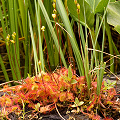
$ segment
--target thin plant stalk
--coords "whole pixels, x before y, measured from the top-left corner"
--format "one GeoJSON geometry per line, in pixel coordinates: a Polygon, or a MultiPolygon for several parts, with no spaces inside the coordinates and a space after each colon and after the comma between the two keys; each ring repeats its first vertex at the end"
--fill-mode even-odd
{"type": "Polygon", "coordinates": [[[30,16],[29,12],[28,11],[29,22],[30,30],[32,43],[33,47],[34,57],[35,66],[35,70],[36,76],[39,71],[40,73],[40,69],[38,63],[38,58],[36,48],[34,37],[32,28],[30,16]]]}
{"type": "MultiPolygon", "coordinates": [[[[58,40],[53,28],[48,15],[44,6],[41,0],[38,0],[39,5],[42,11],[46,21],[49,29],[53,38],[55,44],[58,51],[59,53],[59,49],[58,40]]],[[[60,53],[61,59],[63,63],[63,64],[66,68],[67,66],[63,53],[61,49],[61,46],[60,48],[60,53]]]]}
{"type": "Polygon", "coordinates": [[[43,56],[42,43],[41,38],[40,25],[40,9],[39,5],[37,6],[36,0],[35,1],[35,7],[37,20],[38,31],[39,39],[39,50],[40,58],[41,66],[41,70],[44,71],[44,61],[43,56]]]}
{"type": "Polygon", "coordinates": [[[79,50],[78,45],[76,41],[76,39],[71,26],[69,19],[67,15],[67,13],[62,2],[62,0],[57,0],[56,2],[56,6],[58,11],[65,26],[65,28],[71,36],[71,38],[69,35],[70,40],[73,50],[76,60],[78,68],[80,75],[84,75],[83,64],[81,55],[79,50]]]}
{"type": "Polygon", "coordinates": [[[2,59],[1,54],[0,56],[0,62],[3,73],[5,77],[6,82],[9,82],[9,78],[7,73],[6,70],[5,66],[2,59]]]}
{"type": "Polygon", "coordinates": [[[85,27],[85,51],[84,49],[85,53],[85,57],[84,66],[86,79],[87,80],[88,92],[89,94],[87,95],[90,95],[90,91],[91,83],[89,72],[89,62],[88,58],[89,60],[88,55],[88,50],[87,49],[88,45],[87,34],[87,30],[86,19],[86,15],[85,10],[86,12],[84,5],[84,0],[83,1],[84,13],[85,27]]]}

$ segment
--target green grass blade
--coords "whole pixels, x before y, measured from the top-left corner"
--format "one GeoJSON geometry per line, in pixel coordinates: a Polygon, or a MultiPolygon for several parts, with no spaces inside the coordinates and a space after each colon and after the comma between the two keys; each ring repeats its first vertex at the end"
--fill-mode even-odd
{"type": "MultiPolygon", "coordinates": [[[[116,46],[115,45],[114,41],[112,40],[113,47],[117,56],[118,55],[120,55],[119,51],[118,51],[116,46]]],[[[119,57],[120,56],[118,56],[118,57],[119,57]]],[[[120,59],[119,60],[120,62],[120,59]]]]}
{"type": "Polygon", "coordinates": [[[85,23],[85,42],[86,42],[85,46],[84,50],[85,48],[85,59],[84,64],[85,74],[87,82],[88,89],[88,93],[90,96],[90,90],[91,82],[89,72],[89,62],[88,58],[89,60],[88,55],[88,48],[87,50],[88,46],[87,31],[87,27],[86,20],[86,15],[85,10],[86,12],[84,2],[83,0],[84,15],[85,23]]]}
{"type": "Polygon", "coordinates": [[[28,11],[29,22],[30,30],[32,43],[34,55],[35,69],[36,76],[39,71],[40,73],[40,69],[38,63],[38,58],[36,48],[34,37],[32,27],[30,16],[29,12],[28,11]]]}
{"type": "Polygon", "coordinates": [[[0,62],[2,70],[3,71],[6,82],[10,81],[9,80],[8,73],[7,75],[6,69],[3,62],[1,55],[0,56],[0,62]]]}
{"type": "MultiPolygon", "coordinates": [[[[8,23],[6,10],[5,5],[5,0],[1,0],[2,2],[3,9],[4,13],[6,26],[8,32],[8,23]]],[[[1,18],[1,17],[0,16],[0,18],[1,18]]]]}
{"type": "MultiPolygon", "coordinates": [[[[31,69],[31,66],[30,66],[31,64],[30,64],[30,59],[29,59],[30,53],[29,53],[28,49],[30,49],[27,47],[31,44],[29,44],[30,43],[30,39],[28,35],[29,35],[29,24],[28,24],[29,22],[28,22],[28,1],[25,1],[25,18],[24,18],[26,20],[25,23],[24,23],[25,25],[24,25],[26,30],[25,30],[25,33],[24,33],[25,34],[25,69],[24,69],[24,78],[26,78],[27,77],[28,70],[31,69]],[[29,61],[29,62],[28,61],[29,61]],[[30,64],[30,65],[29,64],[30,64]]],[[[29,72],[29,75],[31,72],[29,72]]]]}
{"type": "MultiPolygon", "coordinates": [[[[17,79],[14,71],[15,66],[13,66],[13,61],[11,57],[10,59],[10,54],[12,53],[10,53],[8,45],[6,43],[6,47],[7,51],[10,64],[12,75],[14,80],[16,80],[17,79]]],[[[8,30],[7,33],[5,29],[5,24],[3,19],[2,8],[0,5],[0,14],[1,22],[3,30],[3,35],[6,40],[7,34],[8,30]]],[[[1,3],[4,4],[4,2],[1,3]]],[[[5,12],[7,11],[3,11],[5,12]]],[[[3,4],[3,6],[4,6],[4,5],[3,4]]],[[[10,11],[9,10],[9,12],[10,12],[10,11]]],[[[5,13],[5,14],[6,14],[7,13],[5,13]]],[[[5,42],[6,42],[6,41],[5,40],[5,42]]]]}
{"type": "Polygon", "coordinates": [[[18,1],[14,0],[14,12],[15,24],[14,22],[15,26],[15,31],[16,35],[15,44],[15,62],[17,74],[18,79],[20,80],[22,78],[21,74],[20,65],[20,59],[19,46],[19,37],[18,24],[17,15],[18,17],[17,11],[18,9],[17,2],[18,1]]]}
{"type": "Polygon", "coordinates": [[[103,28],[103,34],[102,45],[102,49],[101,58],[102,63],[103,61],[103,55],[104,47],[105,35],[105,19],[104,17],[103,28]]]}
{"type": "Polygon", "coordinates": [[[44,33],[47,46],[47,49],[49,58],[50,66],[54,66],[55,64],[54,54],[52,53],[54,53],[53,46],[53,41],[50,35],[50,33],[48,29],[49,29],[48,26],[45,27],[46,29],[44,33]]]}
{"type": "Polygon", "coordinates": [[[46,21],[49,29],[53,38],[53,39],[58,51],[59,54],[60,52],[61,59],[65,67],[67,67],[67,65],[62,51],[60,46],[59,46],[57,37],[53,28],[50,20],[45,8],[41,0],[38,0],[38,2],[42,11],[46,21]],[[60,48],[59,49],[59,47],[60,47],[60,48]]]}
{"type": "MultiPolygon", "coordinates": [[[[18,73],[19,72],[15,70],[16,68],[16,61],[14,64],[15,52],[15,48],[13,44],[9,44],[8,53],[10,55],[9,60],[11,64],[10,63],[13,77],[14,80],[18,79],[17,75],[18,73]]],[[[8,0],[9,6],[8,10],[9,8],[8,14],[9,12],[9,18],[10,30],[10,34],[9,32],[10,36],[14,31],[15,33],[15,24],[14,11],[14,0],[8,0]]]]}
{"type": "MultiPolygon", "coordinates": [[[[25,37],[26,32],[26,28],[25,30],[26,24],[25,25],[26,19],[25,21],[26,16],[25,13],[26,13],[25,9],[24,5],[25,7],[24,2],[23,0],[21,1],[22,0],[18,0],[20,12],[22,21],[22,25],[24,34],[25,37]]],[[[10,0],[10,1],[11,1],[12,0],[10,0]]]]}
{"type": "Polygon", "coordinates": [[[5,39],[7,35],[5,28],[5,26],[2,13],[2,5],[0,5],[0,17],[2,26],[4,38],[5,39]]]}
{"type": "MultiPolygon", "coordinates": [[[[101,94],[100,93],[102,83],[103,79],[104,72],[106,64],[104,61],[104,65],[101,61],[100,67],[100,71],[98,68],[97,73],[97,95],[101,94]]],[[[98,63],[98,65],[99,65],[99,64],[98,63]]]]}
{"type": "MultiPolygon", "coordinates": [[[[93,45],[93,49],[96,49],[97,39],[98,39],[98,35],[99,35],[100,30],[103,23],[103,20],[104,20],[106,14],[107,8],[105,10],[104,14],[103,15],[102,19],[101,19],[100,25],[99,25],[99,28],[96,30],[96,36],[94,32],[94,30],[91,29],[89,29],[89,31],[91,36],[92,44],[93,45]]],[[[93,65],[93,62],[94,60],[93,60],[95,58],[95,63],[97,67],[97,58],[96,57],[98,56],[96,55],[97,53],[95,51],[93,51],[93,55],[91,59],[91,68],[94,67],[92,66],[93,65]]],[[[96,22],[96,24],[99,24],[96,22]]],[[[98,25],[97,25],[98,26],[98,25]]],[[[98,47],[97,48],[98,48],[98,47]]]]}
{"type": "Polygon", "coordinates": [[[39,4],[37,8],[37,5],[36,0],[35,1],[35,7],[37,20],[38,31],[39,39],[39,51],[41,64],[41,70],[44,71],[44,61],[43,56],[42,43],[41,39],[40,26],[40,9],[39,4]]]}
{"type": "MultiPolygon", "coordinates": [[[[113,46],[112,42],[113,40],[111,35],[110,26],[109,27],[108,23],[105,23],[106,32],[108,37],[109,44],[109,48],[110,54],[114,55],[113,54],[113,46]]],[[[110,63],[110,71],[114,73],[114,58],[112,59],[111,60],[112,56],[110,56],[110,60],[111,58],[110,63]]]]}
{"type": "Polygon", "coordinates": [[[85,57],[84,64],[85,74],[87,82],[88,90],[88,95],[90,92],[91,82],[90,78],[89,69],[89,63],[88,52],[88,48],[87,50],[88,46],[86,44],[85,49],[85,57]]]}
{"type": "Polygon", "coordinates": [[[62,2],[62,0],[57,0],[56,2],[56,6],[59,13],[61,17],[64,24],[65,28],[70,35],[70,37],[69,35],[70,40],[73,50],[75,56],[79,71],[80,75],[84,76],[84,72],[83,65],[82,57],[81,57],[79,49],[77,44],[76,39],[71,26],[70,22],[68,17],[64,6],[62,2]]]}

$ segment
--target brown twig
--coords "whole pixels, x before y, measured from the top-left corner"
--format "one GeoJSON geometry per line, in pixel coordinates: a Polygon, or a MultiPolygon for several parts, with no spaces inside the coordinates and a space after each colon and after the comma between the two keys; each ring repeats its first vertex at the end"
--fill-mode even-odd
{"type": "Polygon", "coordinates": [[[0,86],[2,86],[13,82],[17,83],[22,84],[21,82],[17,81],[13,81],[15,80],[11,81],[0,84],[0,86]]]}
{"type": "Polygon", "coordinates": [[[117,81],[120,80],[120,78],[112,72],[107,68],[106,68],[111,74],[115,76],[116,79],[117,77],[117,81]]]}
{"type": "Polygon", "coordinates": [[[58,114],[63,120],[64,120],[66,119],[62,117],[57,108],[57,106],[55,102],[55,107],[58,114]]]}
{"type": "Polygon", "coordinates": [[[114,58],[120,59],[120,57],[117,57],[120,55],[116,55],[116,56],[102,51],[90,48],[86,48],[89,50],[93,51],[100,52],[113,57],[114,58]]]}
{"type": "Polygon", "coordinates": [[[39,113],[39,111],[33,115],[30,119],[31,120],[39,113]]]}

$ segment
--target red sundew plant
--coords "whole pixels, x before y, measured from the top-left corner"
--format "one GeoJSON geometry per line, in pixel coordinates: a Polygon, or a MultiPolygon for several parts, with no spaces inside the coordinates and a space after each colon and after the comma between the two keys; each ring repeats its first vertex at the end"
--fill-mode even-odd
{"type": "Polygon", "coordinates": [[[91,91],[90,89],[91,94],[92,95],[88,96],[87,91],[87,87],[86,80],[84,76],[78,77],[73,70],[72,70],[70,66],[68,69],[64,68],[62,68],[53,73],[48,73],[42,72],[38,75],[37,76],[29,77],[24,80],[22,85],[17,85],[13,87],[7,87],[3,88],[4,93],[6,89],[6,91],[10,94],[5,94],[1,97],[0,98],[0,104],[2,108],[1,111],[1,115],[8,115],[12,112],[18,113],[22,113],[23,103],[28,106],[31,110],[38,111],[41,113],[46,113],[44,112],[50,111],[54,109],[56,105],[54,105],[58,103],[62,104],[64,102],[69,107],[74,108],[72,109],[77,108],[77,112],[81,112],[88,115],[90,118],[99,120],[101,118],[100,117],[97,113],[96,109],[100,108],[100,112],[105,113],[107,114],[108,110],[115,110],[119,112],[120,103],[116,100],[115,95],[117,94],[115,88],[109,86],[107,90],[106,86],[105,81],[103,81],[101,89],[101,93],[98,97],[96,93],[97,91],[97,84],[96,80],[93,80],[91,86],[91,91]]]}

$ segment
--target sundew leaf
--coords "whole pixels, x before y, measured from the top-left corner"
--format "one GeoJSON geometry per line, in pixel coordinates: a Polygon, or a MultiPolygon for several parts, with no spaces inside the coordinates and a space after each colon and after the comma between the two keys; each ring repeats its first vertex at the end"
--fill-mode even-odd
{"type": "Polygon", "coordinates": [[[66,100],[66,92],[61,92],[59,95],[59,100],[62,102],[66,100]]]}
{"type": "Polygon", "coordinates": [[[61,93],[64,89],[63,85],[60,89],[61,93]]]}
{"type": "Polygon", "coordinates": [[[69,66],[68,71],[68,78],[72,79],[70,78],[72,78],[72,73],[71,66],[69,66]]]}
{"type": "Polygon", "coordinates": [[[38,89],[38,85],[36,83],[34,84],[33,84],[31,89],[33,90],[37,90],[38,89]]]}

